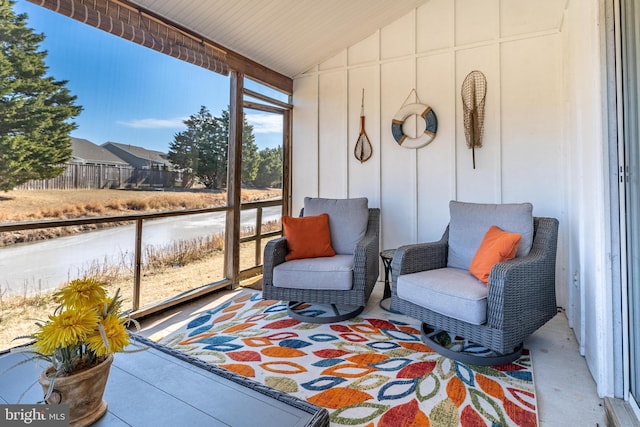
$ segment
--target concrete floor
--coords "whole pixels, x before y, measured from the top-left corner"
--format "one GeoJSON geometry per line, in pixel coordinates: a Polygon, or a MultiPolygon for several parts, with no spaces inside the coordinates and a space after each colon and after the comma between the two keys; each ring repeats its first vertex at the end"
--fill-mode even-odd
{"type": "Polygon", "coordinates": [[[526,340],[525,345],[531,352],[538,405],[539,423],[540,427],[607,426],[603,399],[599,398],[596,391],[596,385],[588,369],[584,357],[580,356],[578,346],[574,333],[569,327],[566,315],[562,312],[555,317],[526,340]]]}
{"type": "MultiPolygon", "coordinates": [[[[603,427],[607,425],[603,399],[599,398],[596,392],[596,386],[583,357],[579,355],[578,345],[572,330],[568,326],[567,318],[564,313],[560,313],[530,337],[525,343],[525,347],[531,351],[538,406],[539,427],[581,427],[596,426],[603,427]]],[[[235,295],[240,289],[233,291],[219,291],[212,296],[143,320],[140,333],[153,339],[158,340],[177,329],[195,314],[216,306],[235,295]]],[[[382,296],[383,284],[375,288],[368,304],[378,304],[382,296]]]]}

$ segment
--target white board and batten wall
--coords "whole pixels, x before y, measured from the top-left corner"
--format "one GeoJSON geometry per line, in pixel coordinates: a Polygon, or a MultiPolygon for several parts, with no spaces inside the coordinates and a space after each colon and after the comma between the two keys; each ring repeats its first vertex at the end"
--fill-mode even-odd
{"type": "MultiPolygon", "coordinates": [[[[580,246],[579,238],[568,224],[575,190],[588,184],[572,182],[572,170],[579,168],[571,152],[575,147],[567,141],[577,123],[569,117],[571,86],[567,84],[569,63],[566,17],[571,4],[565,0],[430,0],[408,14],[294,79],[292,211],[298,212],[305,196],[336,198],[367,196],[370,206],[381,208],[381,248],[394,248],[402,245],[439,239],[448,222],[448,204],[450,200],[487,203],[532,202],[535,216],[553,216],[560,220],[560,241],[558,249],[557,290],[558,304],[576,312],[575,318],[583,317],[580,303],[584,290],[573,289],[573,271],[583,255],[574,245],[580,246]],[[419,149],[407,149],[398,145],[391,134],[391,120],[411,93],[408,102],[416,102],[412,89],[416,90],[421,102],[433,108],[438,120],[438,133],[431,143],[419,149]],[[464,132],[460,91],[463,80],[473,70],[480,70],[487,78],[487,95],[482,148],[476,149],[476,169],[472,167],[471,150],[467,148],[464,132]],[[361,96],[363,88],[367,134],[373,146],[373,157],[362,164],[352,154],[359,134],[361,96]]],[[[579,338],[585,339],[585,331],[579,331],[579,338]]]]}

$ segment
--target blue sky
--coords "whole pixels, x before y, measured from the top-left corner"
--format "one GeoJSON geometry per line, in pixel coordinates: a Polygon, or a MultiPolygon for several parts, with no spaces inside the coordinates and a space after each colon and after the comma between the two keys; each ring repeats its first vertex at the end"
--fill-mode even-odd
{"type": "MultiPolygon", "coordinates": [[[[46,37],[39,49],[48,51],[46,59],[49,74],[57,80],[68,80],[67,88],[77,97],[76,103],[83,106],[83,112],[74,120],[78,126],[71,136],[87,139],[99,145],[109,141],[135,145],[166,152],[176,133],[186,130],[183,120],[198,112],[203,104],[216,117],[229,105],[229,81],[227,77],[167,56],[110,34],[23,0],[17,0],[13,12],[28,14],[27,25],[37,33],[44,33],[46,37]]],[[[278,115],[263,115],[247,110],[247,118],[254,128],[258,148],[273,147],[281,144],[281,128],[278,115]]]]}

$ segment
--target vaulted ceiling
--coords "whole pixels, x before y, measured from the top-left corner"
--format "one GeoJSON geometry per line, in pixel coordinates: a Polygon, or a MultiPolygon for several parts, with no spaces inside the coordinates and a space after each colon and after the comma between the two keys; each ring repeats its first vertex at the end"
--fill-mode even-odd
{"type": "Polygon", "coordinates": [[[392,22],[428,0],[135,0],[131,2],[186,28],[222,46],[289,77],[293,77],[330,58],[349,46],[371,35],[378,29],[392,22]]]}

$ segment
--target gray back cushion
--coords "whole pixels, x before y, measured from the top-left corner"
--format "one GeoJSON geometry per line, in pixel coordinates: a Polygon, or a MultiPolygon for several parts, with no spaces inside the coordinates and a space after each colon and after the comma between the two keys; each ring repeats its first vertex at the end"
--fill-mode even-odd
{"type": "Polygon", "coordinates": [[[450,206],[449,240],[448,245],[448,267],[464,269],[468,270],[471,261],[489,228],[494,225],[505,231],[522,234],[516,257],[525,256],[529,253],[533,242],[533,220],[531,203],[503,204],[482,204],[451,201],[450,206]]]}
{"type": "Polygon", "coordinates": [[[331,239],[331,244],[337,254],[354,254],[357,243],[364,237],[367,229],[368,219],[368,198],[334,199],[314,198],[306,197],[304,200],[304,215],[309,216],[318,215],[326,212],[329,216],[329,224],[331,239]]]}

